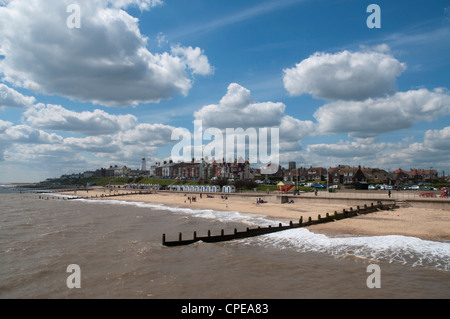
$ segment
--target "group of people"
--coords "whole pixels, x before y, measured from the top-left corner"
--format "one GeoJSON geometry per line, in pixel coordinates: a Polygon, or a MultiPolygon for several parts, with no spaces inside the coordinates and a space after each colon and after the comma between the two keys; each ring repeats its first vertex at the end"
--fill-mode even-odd
{"type": "Polygon", "coordinates": [[[256,204],[257,206],[262,203],[266,203],[268,202],[261,199],[262,198],[257,198],[256,200],[256,204]]]}
{"type": "MultiPolygon", "coordinates": [[[[196,202],[196,197],[188,197],[188,199],[190,203],[195,202],[196,202]]],[[[186,194],[183,196],[188,196],[186,194]]],[[[186,204],[186,199],[185,202],[186,204]]]]}

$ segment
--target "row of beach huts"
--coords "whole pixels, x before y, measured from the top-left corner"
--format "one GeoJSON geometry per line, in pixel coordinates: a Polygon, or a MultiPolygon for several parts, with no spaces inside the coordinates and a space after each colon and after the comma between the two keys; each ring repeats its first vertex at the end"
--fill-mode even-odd
{"type": "Polygon", "coordinates": [[[234,193],[236,190],[234,185],[227,185],[223,186],[215,185],[170,185],[163,187],[158,184],[127,184],[122,186],[122,188],[129,189],[154,190],[165,190],[183,192],[211,193],[234,193]]]}

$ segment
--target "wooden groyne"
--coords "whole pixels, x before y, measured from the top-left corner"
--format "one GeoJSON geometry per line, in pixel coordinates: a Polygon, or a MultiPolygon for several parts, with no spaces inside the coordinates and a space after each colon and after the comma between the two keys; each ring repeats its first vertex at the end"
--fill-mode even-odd
{"type": "Polygon", "coordinates": [[[178,240],[172,241],[166,241],[166,234],[162,234],[162,245],[167,246],[179,246],[192,244],[199,241],[210,243],[227,241],[252,237],[290,229],[310,226],[318,224],[331,222],[346,218],[350,218],[358,215],[371,213],[381,210],[389,210],[399,207],[395,204],[383,204],[379,201],[375,206],[372,202],[370,206],[364,205],[364,207],[357,206],[356,209],[351,208],[347,210],[345,208],[340,214],[336,211],[331,216],[328,212],[323,218],[319,213],[318,218],[314,220],[310,217],[305,222],[301,216],[297,224],[290,220],[289,225],[283,225],[280,223],[276,226],[260,227],[252,229],[248,228],[244,231],[239,231],[235,228],[233,234],[225,234],[222,228],[220,235],[211,235],[211,231],[208,230],[207,236],[197,236],[197,232],[194,232],[192,239],[183,239],[182,233],[179,233],[178,240]]]}
{"type": "Polygon", "coordinates": [[[40,194],[39,199],[50,200],[50,199],[57,200],[65,200],[86,199],[101,199],[105,198],[122,196],[135,195],[153,194],[156,191],[144,190],[140,190],[136,191],[133,191],[118,193],[101,194],[80,196],[75,194],[73,195],[68,194],[64,194],[64,196],[56,196],[46,195],[48,196],[41,195],[40,194]]]}

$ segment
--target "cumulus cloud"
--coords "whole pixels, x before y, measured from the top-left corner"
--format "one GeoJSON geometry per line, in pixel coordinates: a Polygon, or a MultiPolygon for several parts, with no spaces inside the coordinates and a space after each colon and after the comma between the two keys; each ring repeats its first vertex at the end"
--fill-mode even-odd
{"type": "Polygon", "coordinates": [[[318,155],[323,156],[328,156],[341,158],[364,157],[371,157],[375,156],[380,152],[386,151],[386,148],[390,146],[388,143],[376,143],[370,144],[362,143],[359,141],[341,141],[336,144],[316,144],[308,145],[307,150],[318,155]]]}
{"type": "Polygon", "coordinates": [[[137,118],[133,115],[129,114],[125,115],[113,115],[97,109],[93,111],[76,112],[68,110],[59,105],[44,104],[40,103],[24,112],[24,117],[28,123],[37,128],[64,131],[89,135],[95,135],[112,134],[135,126],[137,122],[137,118]]]}
{"type": "Polygon", "coordinates": [[[13,89],[4,84],[0,84],[0,108],[8,107],[21,108],[29,107],[35,103],[35,97],[29,97],[25,96],[13,89]]]}
{"type": "Polygon", "coordinates": [[[440,116],[444,116],[450,114],[450,95],[439,89],[432,91],[424,89],[406,91],[404,92],[398,92],[391,96],[380,98],[372,98],[362,101],[338,101],[329,103],[319,108],[314,114],[317,121],[317,127],[321,133],[349,133],[350,136],[357,137],[370,137],[380,133],[409,128],[419,121],[432,121],[440,116]]]}
{"type": "Polygon", "coordinates": [[[0,62],[0,70],[5,80],[17,87],[21,87],[45,94],[56,94],[73,99],[109,106],[134,106],[140,103],[155,102],[180,94],[186,95],[192,86],[190,70],[197,74],[204,74],[211,70],[205,54],[198,48],[177,48],[182,57],[168,52],[152,53],[147,48],[147,37],[141,34],[138,25],[138,19],[131,16],[122,9],[134,5],[144,10],[161,3],[161,1],[139,0],[108,1],[104,0],[77,0],[81,10],[81,28],[68,29],[66,22],[69,15],[66,11],[67,6],[74,1],[68,0],[51,2],[43,0],[30,1],[22,0],[15,0],[0,8],[0,55],[5,56],[0,62]]]}
{"type": "MultiPolygon", "coordinates": [[[[260,128],[279,128],[279,141],[278,145],[280,152],[297,151],[301,149],[301,139],[312,134],[314,130],[314,123],[311,121],[303,121],[295,118],[284,113],[286,107],[283,103],[277,102],[254,102],[250,90],[236,83],[231,83],[228,87],[226,94],[222,97],[218,104],[206,105],[194,113],[195,120],[201,120],[203,130],[210,128],[216,128],[223,131],[228,128],[232,129],[237,136],[246,135],[246,131],[238,132],[239,127],[244,130],[255,129],[255,132],[258,136],[260,128]]],[[[254,146],[250,141],[245,146],[247,150],[255,152],[258,146],[255,142],[254,146]]],[[[245,142],[245,140],[241,139],[241,142],[245,142]]]]}
{"type": "MultiPolygon", "coordinates": [[[[323,53],[316,53],[298,63],[295,67],[284,69],[284,78],[283,78],[285,89],[293,96],[305,94],[310,94],[316,98],[347,100],[362,100],[372,97],[378,97],[395,92],[395,79],[406,69],[406,65],[400,62],[391,55],[385,52],[376,51],[352,52],[346,50],[335,54],[323,53]]],[[[387,51],[385,47],[383,51],[387,51]]]]}
{"type": "Polygon", "coordinates": [[[112,153],[120,151],[120,146],[111,135],[104,135],[102,136],[90,136],[82,138],[75,138],[73,137],[65,138],[63,144],[71,149],[75,151],[84,151],[96,153],[98,152],[105,153],[112,153]]]}
{"type": "Polygon", "coordinates": [[[115,7],[120,8],[125,8],[129,7],[134,6],[138,7],[141,11],[146,11],[154,7],[163,5],[165,3],[161,0],[108,0],[106,1],[115,7]]]}
{"type": "Polygon", "coordinates": [[[203,127],[213,127],[221,129],[228,128],[270,127],[279,125],[285,109],[285,105],[281,103],[268,102],[254,103],[249,90],[236,83],[231,83],[228,87],[226,95],[220,100],[219,104],[208,105],[195,112],[194,116],[196,120],[202,120],[203,127]]]}
{"type": "Polygon", "coordinates": [[[424,134],[424,141],[415,143],[403,142],[377,142],[376,139],[362,139],[358,138],[351,141],[341,141],[335,144],[312,144],[307,146],[308,156],[312,158],[316,157],[313,161],[325,165],[336,165],[340,163],[344,163],[352,165],[363,165],[371,167],[381,167],[395,169],[402,167],[429,167],[431,159],[434,167],[448,167],[448,159],[450,155],[450,127],[448,126],[440,130],[427,130],[424,134]]]}
{"type": "Polygon", "coordinates": [[[286,115],[282,117],[279,128],[280,128],[280,140],[281,138],[280,146],[280,150],[285,151],[294,151],[302,149],[301,139],[314,134],[315,124],[311,121],[303,121],[295,118],[291,116],[286,115]]]}
{"type": "Polygon", "coordinates": [[[121,142],[126,145],[137,145],[158,146],[167,145],[172,143],[171,139],[172,131],[176,128],[171,126],[162,124],[154,124],[142,123],[133,128],[120,133],[118,136],[121,142]]]}
{"type": "Polygon", "coordinates": [[[434,149],[439,150],[443,150],[450,151],[450,126],[448,126],[440,130],[427,130],[425,133],[424,144],[434,149]]]}
{"type": "Polygon", "coordinates": [[[199,47],[193,48],[191,46],[187,47],[182,47],[179,45],[173,46],[171,50],[172,54],[176,56],[180,56],[182,60],[188,67],[188,68],[192,69],[193,74],[209,75],[214,73],[214,70],[210,64],[206,56],[203,51],[199,47]]]}
{"type": "Polygon", "coordinates": [[[48,133],[44,131],[36,129],[26,125],[9,125],[8,123],[4,124],[0,123],[0,141],[8,143],[25,143],[42,144],[46,144],[61,143],[63,139],[62,137],[54,133],[48,133]]]}

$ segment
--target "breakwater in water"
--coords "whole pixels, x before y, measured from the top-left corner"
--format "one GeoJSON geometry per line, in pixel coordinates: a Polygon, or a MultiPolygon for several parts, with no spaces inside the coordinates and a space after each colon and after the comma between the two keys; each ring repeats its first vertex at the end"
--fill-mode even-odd
{"type": "Polygon", "coordinates": [[[167,246],[179,246],[192,244],[196,242],[201,241],[210,243],[228,241],[238,239],[248,238],[285,230],[290,229],[310,226],[323,223],[333,222],[341,219],[350,218],[358,215],[371,213],[381,210],[389,210],[399,207],[395,204],[384,204],[379,201],[375,206],[372,202],[369,206],[365,205],[363,207],[357,206],[355,210],[351,207],[348,209],[344,209],[339,214],[336,210],[333,214],[326,213],[323,217],[319,214],[316,219],[309,218],[305,221],[302,217],[296,222],[291,221],[286,226],[279,222],[278,226],[273,226],[253,228],[248,228],[243,231],[239,231],[235,228],[233,234],[226,234],[222,228],[220,235],[212,235],[209,229],[206,236],[199,236],[195,230],[192,239],[184,239],[181,231],[178,236],[178,240],[168,241],[165,234],[162,235],[162,245],[167,246]]]}

